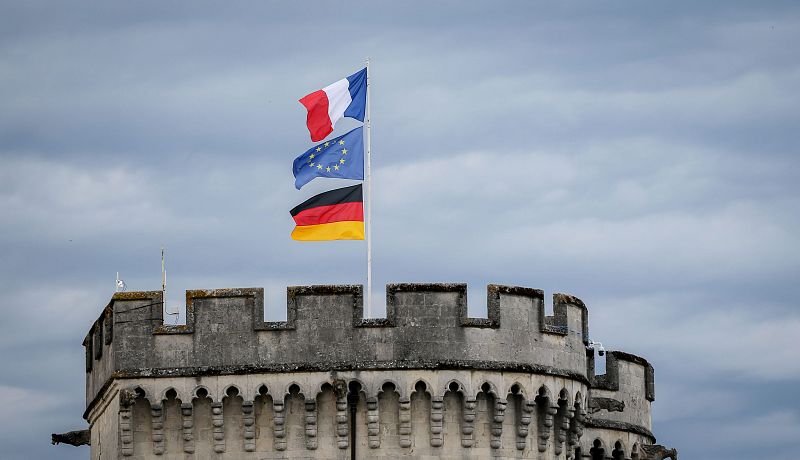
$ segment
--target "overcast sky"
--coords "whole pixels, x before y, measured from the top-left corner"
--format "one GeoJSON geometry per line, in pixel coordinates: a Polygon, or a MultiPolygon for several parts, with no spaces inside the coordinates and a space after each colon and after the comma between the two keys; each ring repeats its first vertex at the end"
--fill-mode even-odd
{"type": "MultiPolygon", "coordinates": [[[[288,239],[293,225],[288,210],[314,194],[351,183],[319,178],[299,191],[293,189],[292,160],[311,146],[299,98],[360,69],[366,56],[372,57],[375,296],[380,314],[386,282],[469,282],[470,313],[484,315],[486,283],[521,285],[577,295],[589,305],[591,338],[646,358],[656,367],[655,435],[690,459],[796,459],[800,429],[800,352],[800,309],[796,300],[800,267],[800,7],[790,2],[378,2],[92,2],[0,1],[0,312],[0,447],[3,459],[88,458],[88,449],[49,445],[49,433],[85,428],[83,337],[112,294],[117,270],[132,291],[160,289],[160,246],[167,247],[170,304],[181,305],[185,289],[265,286],[270,320],[284,317],[286,285],[365,282],[364,242],[297,243],[288,239]]],[[[339,134],[358,124],[346,119],[336,126],[339,134]]]]}

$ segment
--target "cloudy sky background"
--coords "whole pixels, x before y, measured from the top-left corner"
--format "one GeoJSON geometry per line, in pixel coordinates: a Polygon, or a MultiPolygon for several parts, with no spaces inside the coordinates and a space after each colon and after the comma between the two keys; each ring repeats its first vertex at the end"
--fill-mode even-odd
{"type": "MultiPolygon", "coordinates": [[[[179,305],[185,289],[265,286],[270,320],[284,317],[286,285],[364,282],[364,242],[292,243],[289,209],[314,194],[346,183],[317,179],[301,191],[294,190],[290,162],[310,146],[299,97],[361,69],[364,57],[372,56],[375,299],[382,302],[385,282],[468,282],[471,314],[484,315],[486,283],[516,284],[577,295],[589,305],[592,337],[608,347],[646,356],[656,367],[655,435],[690,459],[795,459],[800,435],[800,346],[800,313],[795,294],[800,268],[800,158],[800,8],[790,2],[534,2],[472,3],[331,2],[297,5],[266,2],[0,2],[0,287],[3,291],[0,327],[0,441],[3,459],[88,458],[88,449],[49,445],[49,433],[83,428],[84,375],[82,338],[113,292],[117,270],[133,291],[160,288],[160,246],[167,248],[171,304],[179,305]]],[[[357,124],[345,119],[337,134],[357,124]]]]}

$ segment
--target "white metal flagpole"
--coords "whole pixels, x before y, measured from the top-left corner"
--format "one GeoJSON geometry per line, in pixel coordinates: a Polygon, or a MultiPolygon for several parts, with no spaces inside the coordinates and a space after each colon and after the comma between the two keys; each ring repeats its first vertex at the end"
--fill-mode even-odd
{"type": "Polygon", "coordinates": [[[167,301],[166,294],[167,296],[166,287],[167,283],[166,279],[165,258],[165,253],[163,245],[161,251],[161,257],[162,279],[162,310],[165,315],[167,313],[166,304],[167,306],[167,301]]]}
{"type": "Polygon", "coordinates": [[[367,290],[366,294],[367,314],[368,319],[372,317],[372,277],[371,226],[371,191],[372,187],[371,176],[371,129],[370,106],[371,99],[370,88],[370,58],[367,56],[366,63],[367,70],[366,93],[366,142],[365,165],[366,204],[365,233],[367,249],[367,290]]]}

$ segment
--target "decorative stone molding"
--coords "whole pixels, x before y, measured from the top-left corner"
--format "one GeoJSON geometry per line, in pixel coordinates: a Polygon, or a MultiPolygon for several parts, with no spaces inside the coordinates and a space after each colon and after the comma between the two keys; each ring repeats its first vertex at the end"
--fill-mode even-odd
{"type": "Polygon", "coordinates": [[[153,453],[156,455],[163,455],[165,451],[164,436],[164,413],[162,404],[151,404],[151,419],[152,431],[153,453]]]}
{"type": "Polygon", "coordinates": [[[194,430],[193,407],[192,403],[181,403],[182,430],[183,448],[184,453],[191,454],[195,452],[194,435],[194,430]]]}
{"type": "Polygon", "coordinates": [[[254,452],[256,449],[256,433],[255,426],[254,401],[243,401],[242,407],[244,432],[243,431],[244,445],[244,450],[247,452],[254,452]]]}
{"type": "Polygon", "coordinates": [[[349,445],[349,425],[348,412],[347,389],[346,384],[341,383],[341,385],[335,385],[334,389],[336,396],[336,435],[337,447],[340,449],[347,449],[349,445]]]}
{"type": "Polygon", "coordinates": [[[366,399],[367,409],[367,424],[368,444],[371,449],[376,449],[380,447],[380,429],[379,420],[378,397],[370,397],[366,399]]]}
{"type": "Polygon", "coordinates": [[[313,450],[317,449],[317,422],[316,399],[311,399],[307,398],[305,401],[305,413],[304,417],[305,429],[305,433],[306,449],[313,450]]]}
{"type": "Polygon", "coordinates": [[[570,424],[568,440],[569,450],[570,454],[574,451],[575,447],[579,446],[581,436],[583,436],[584,424],[586,413],[581,407],[580,403],[576,403],[574,407],[574,417],[570,420],[570,424]]]}
{"type": "Polygon", "coordinates": [[[399,399],[399,425],[398,429],[399,439],[399,446],[403,448],[407,448],[411,447],[412,443],[411,439],[412,429],[411,400],[407,397],[399,399]]]}
{"type": "Polygon", "coordinates": [[[516,447],[519,450],[524,450],[527,445],[527,439],[529,432],[529,426],[532,420],[532,416],[535,412],[536,408],[535,402],[522,400],[521,403],[521,415],[519,424],[517,428],[516,447]]]}
{"type": "Polygon", "coordinates": [[[474,445],[474,433],[476,414],[475,410],[477,402],[476,398],[464,398],[463,407],[463,418],[461,430],[461,443],[462,447],[469,448],[474,445]]]}
{"type": "Polygon", "coordinates": [[[491,426],[491,435],[490,446],[494,449],[499,449],[501,446],[501,441],[503,425],[503,422],[505,418],[505,413],[507,405],[507,400],[500,398],[496,398],[494,403],[491,426]]]}
{"type": "Polygon", "coordinates": [[[538,450],[541,452],[546,452],[551,435],[552,429],[554,425],[554,416],[557,414],[558,406],[554,406],[549,403],[550,398],[545,397],[540,399],[540,403],[542,408],[540,411],[539,424],[539,431],[538,450]]]}
{"type": "Polygon", "coordinates": [[[224,453],[226,449],[225,440],[224,424],[223,403],[221,402],[211,402],[212,422],[212,426],[213,448],[216,453],[224,453]]]}
{"type": "Polygon", "coordinates": [[[132,418],[133,414],[132,407],[135,403],[136,394],[131,390],[124,389],[120,391],[118,419],[119,427],[119,433],[120,453],[125,457],[134,455],[134,445],[133,422],[132,418]]]}
{"type": "Polygon", "coordinates": [[[564,444],[566,443],[570,427],[570,421],[573,416],[574,418],[574,408],[568,407],[568,401],[564,400],[559,400],[559,402],[556,417],[556,440],[554,448],[555,455],[560,455],[563,451],[564,444]]]}
{"type": "Polygon", "coordinates": [[[432,447],[442,447],[444,442],[443,437],[443,397],[431,397],[430,431],[430,443],[432,447]]]}
{"type": "Polygon", "coordinates": [[[287,446],[285,420],[285,405],[282,396],[279,400],[278,398],[273,399],[273,408],[274,414],[273,423],[274,445],[275,449],[279,451],[285,451],[287,446]]]}

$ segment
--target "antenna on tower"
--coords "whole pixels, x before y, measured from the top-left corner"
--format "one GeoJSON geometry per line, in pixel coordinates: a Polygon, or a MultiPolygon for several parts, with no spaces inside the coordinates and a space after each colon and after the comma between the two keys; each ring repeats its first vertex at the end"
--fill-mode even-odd
{"type": "Polygon", "coordinates": [[[116,285],[115,292],[122,292],[126,290],[126,285],[124,281],[119,277],[119,272],[116,272],[116,285]]]}
{"type": "Polygon", "coordinates": [[[165,265],[165,251],[163,245],[161,248],[161,258],[162,280],[162,292],[163,310],[164,314],[169,316],[173,316],[174,320],[174,324],[177,324],[178,320],[179,313],[177,308],[173,308],[171,309],[167,307],[167,292],[166,288],[167,282],[167,277],[165,265]]]}
{"type": "Polygon", "coordinates": [[[162,300],[166,306],[166,280],[165,257],[165,251],[163,245],[161,248],[161,261],[162,283],[162,300]]]}

